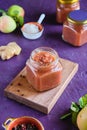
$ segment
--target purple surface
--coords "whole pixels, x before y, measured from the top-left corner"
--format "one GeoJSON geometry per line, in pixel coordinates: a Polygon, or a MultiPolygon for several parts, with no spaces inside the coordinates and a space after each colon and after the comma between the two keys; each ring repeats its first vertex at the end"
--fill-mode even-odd
{"type": "MultiPolygon", "coordinates": [[[[5,9],[7,9],[10,5],[15,4],[22,5],[25,10],[25,23],[29,21],[37,21],[41,13],[45,13],[46,15],[43,25],[45,29],[42,37],[34,41],[25,39],[22,35],[20,31],[21,30],[12,33],[10,34],[4,34],[0,32],[0,45],[6,45],[8,42],[15,41],[22,47],[22,53],[18,56],[16,58],[16,56],[11,59],[7,61],[2,61],[0,58],[0,130],[3,130],[2,126],[1,126],[4,121],[9,117],[17,117],[26,115],[27,116],[32,116],[40,120],[44,126],[46,130],[79,130],[72,125],[70,120],[62,121],[59,119],[61,115],[67,111],[70,106],[72,101],[78,101],[79,97],[87,93],[87,44],[81,47],[74,47],[64,42],[61,37],[62,31],[62,25],[58,25],[55,20],[56,10],[56,0],[7,0],[9,1],[4,0],[0,0],[0,8],[5,9]],[[47,115],[35,110],[17,102],[7,98],[4,95],[4,90],[5,88],[11,81],[22,69],[25,65],[26,61],[30,54],[32,50],[41,46],[46,46],[51,47],[57,51],[62,58],[68,59],[79,64],[79,69],[77,73],[69,84],[66,89],[57,102],[51,112],[47,115]]],[[[80,0],[82,9],[86,9],[87,7],[87,0],[80,0]]]]}

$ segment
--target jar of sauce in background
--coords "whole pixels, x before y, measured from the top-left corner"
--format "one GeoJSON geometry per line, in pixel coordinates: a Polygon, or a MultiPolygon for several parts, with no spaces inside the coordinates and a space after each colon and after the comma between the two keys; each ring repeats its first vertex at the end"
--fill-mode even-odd
{"type": "Polygon", "coordinates": [[[56,17],[56,21],[59,23],[64,23],[65,19],[66,20],[68,13],[74,10],[79,10],[80,8],[80,4],[79,0],[57,0],[57,8],[56,17]]]}
{"type": "Polygon", "coordinates": [[[57,53],[54,49],[47,47],[39,47],[32,51],[32,52],[29,59],[27,60],[26,65],[26,77],[28,81],[32,86],[35,90],[40,91],[45,91],[53,88],[58,86],[61,82],[62,78],[62,66],[59,60],[59,57],[57,53]]]}
{"type": "Polygon", "coordinates": [[[86,43],[87,43],[87,11],[83,10],[78,10],[76,11],[77,10],[70,12],[65,23],[63,25],[63,29],[62,36],[63,40],[75,46],[81,46],[86,43]]]}

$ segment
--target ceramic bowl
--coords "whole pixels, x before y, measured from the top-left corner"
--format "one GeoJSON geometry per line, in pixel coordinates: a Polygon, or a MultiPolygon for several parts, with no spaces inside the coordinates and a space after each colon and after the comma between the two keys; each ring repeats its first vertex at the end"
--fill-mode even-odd
{"type": "Polygon", "coordinates": [[[32,40],[37,39],[42,36],[42,35],[44,28],[42,25],[37,22],[31,22],[24,24],[22,28],[21,29],[22,33],[25,38],[30,39],[32,40]],[[39,30],[37,33],[28,33],[27,29],[28,30],[29,29],[28,26],[30,24],[32,24],[37,26],[39,30]]]}
{"type": "Polygon", "coordinates": [[[44,128],[41,122],[37,119],[33,117],[27,116],[22,116],[24,117],[13,118],[9,118],[4,122],[2,126],[3,126],[5,130],[13,130],[13,128],[20,124],[28,124],[29,123],[35,125],[38,129],[39,130],[44,130],[44,128]]]}

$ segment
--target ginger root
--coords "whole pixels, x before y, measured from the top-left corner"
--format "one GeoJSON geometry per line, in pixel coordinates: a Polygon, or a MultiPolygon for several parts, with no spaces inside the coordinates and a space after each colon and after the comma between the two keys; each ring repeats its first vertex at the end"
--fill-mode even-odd
{"type": "Polygon", "coordinates": [[[16,55],[19,55],[21,51],[21,47],[19,45],[18,46],[16,42],[11,42],[9,43],[5,46],[0,46],[0,56],[2,60],[7,60],[11,58],[16,55]]]}

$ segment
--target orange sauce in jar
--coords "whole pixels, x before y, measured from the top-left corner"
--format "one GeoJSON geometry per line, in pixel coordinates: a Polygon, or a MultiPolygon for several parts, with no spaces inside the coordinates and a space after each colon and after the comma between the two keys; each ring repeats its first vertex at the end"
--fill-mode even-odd
{"type": "Polygon", "coordinates": [[[63,40],[75,46],[81,46],[86,43],[87,43],[87,11],[81,10],[76,10],[78,11],[74,11],[70,12],[65,23],[63,25],[63,29],[62,36],[63,40]]]}
{"type": "Polygon", "coordinates": [[[38,91],[45,91],[53,88],[58,86],[61,82],[62,78],[62,67],[60,61],[59,63],[59,58],[57,52],[51,48],[47,47],[41,47],[39,48],[38,48],[34,50],[33,51],[31,54],[30,58],[27,60],[26,65],[26,76],[28,81],[33,87],[34,88],[38,91]]]}
{"type": "Polygon", "coordinates": [[[68,14],[72,11],[75,10],[79,10],[80,8],[80,4],[79,0],[57,0],[57,8],[56,17],[56,21],[59,23],[64,23],[66,19],[68,14]]]}

